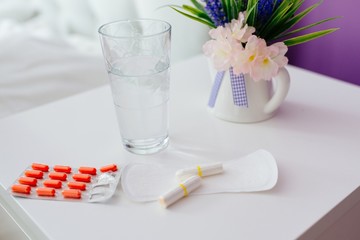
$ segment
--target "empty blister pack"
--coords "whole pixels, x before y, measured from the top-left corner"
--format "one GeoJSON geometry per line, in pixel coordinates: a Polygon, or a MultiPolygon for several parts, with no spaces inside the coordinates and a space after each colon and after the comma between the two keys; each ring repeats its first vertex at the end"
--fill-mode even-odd
{"type": "Polygon", "coordinates": [[[25,169],[20,176],[9,189],[12,195],[20,197],[36,199],[59,200],[67,200],[89,202],[101,202],[110,199],[113,195],[119,182],[121,174],[121,170],[114,164],[104,166],[98,169],[94,167],[85,167],[73,168],[69,166],[57,165],[51,167],[45,164],[35,163],[25,169]]]}
{"type": "MultiPolygon", "coordinates": [[[[258,150],[258,151],[238,159],[223,162],[221,170],[221,174],[216,174],[208,177],[204,177],[200,188],[194,190],[193,195],[200,194],[207,194],[233,192],[251,192],[268,190],[274,187],[278,178],[278,171],[276,162],[272,154],[265,150],[258,150]]],[[[130,164],[124,167],[121,180],[122,188],[127,197],[132,200],[138,202],[145,202],[157,200],[159,196],[174,186],[178,185],[179,180],[176,176],[181,169],[177,166],[166,165],[153,163],[142,163],[140,164],[130,164]]],[[[185,170],[192,166],[184,166],[185,170]]]]}

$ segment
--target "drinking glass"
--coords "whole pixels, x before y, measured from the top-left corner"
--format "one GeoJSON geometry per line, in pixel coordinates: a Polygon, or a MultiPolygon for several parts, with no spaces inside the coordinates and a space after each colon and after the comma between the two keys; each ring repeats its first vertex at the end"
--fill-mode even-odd
{"type": "Polygon", "coordinates": [[[168,112],[170,73],[170,61],[171,27],[169,23],[163,21],[152,19],[137,19],[135,20],[126,20],[113,22],[102,25],[99,29],[99,33],[106,69],[108,73],[115,108],[120,132],[125,149],[133,153],[140,154],[149,154],[158,152],[167,147],[169,139],[168,132],[169,125],[168,116],[168,112]]]}

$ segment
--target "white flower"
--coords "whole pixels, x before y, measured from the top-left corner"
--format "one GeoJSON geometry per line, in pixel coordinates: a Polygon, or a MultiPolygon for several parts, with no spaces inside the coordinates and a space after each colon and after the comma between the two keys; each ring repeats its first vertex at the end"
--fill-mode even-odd
{"type": "Polygon", "coordinates": [[[225,27],[221,26],[215,29],[210,30],[209,35],[213,38],[203,45],[204,54],[212,59],[215,69],[219,71],[226,71],[232,66],[235,74],[250,74],[254,81],[263,80],[270,80],[277,75],[280,68],[285,66],[288,62],[288,60],[285,56],[288,48],[283,42],[279,42],[267,47],[265,40],[252,35],[255,31],[255,27],[249,27],[245,22],[245,14],[240,12],[238,20],[232,20],[231,23],[225,24],[225,27]]]}
{"type": "Polygon", "coordinates": [[[255,28],[254,27],[250,27],[246,24],[245,23],[245,14],[241,12],[240,12],[237,20],[233,19],[230,23],[226,24],[226,26],[228,30],[228,32],[232,38],[237,40],[240,42],[245,43],[247,42],[249,37],[255,32],[255,28]]]}

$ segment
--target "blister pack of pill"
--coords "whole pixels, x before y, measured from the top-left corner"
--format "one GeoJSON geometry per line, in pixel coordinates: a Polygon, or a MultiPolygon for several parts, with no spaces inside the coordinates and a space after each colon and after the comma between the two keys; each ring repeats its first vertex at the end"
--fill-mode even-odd
{"type": "Polygon", "coordinates": [[[119,182],[121,174],[121,169],[118,169],[117,164],[112,164],[101,167],[98,169],[94,167],[82,166],[78,168],[72,168],[71,166],[59,165],[51,166],[39,163],[34,163],[25,169],[14,183],[9,189],[12,195],[25,198],[67,201],[100,202],[110,199],[113,195],[119,182]]]}

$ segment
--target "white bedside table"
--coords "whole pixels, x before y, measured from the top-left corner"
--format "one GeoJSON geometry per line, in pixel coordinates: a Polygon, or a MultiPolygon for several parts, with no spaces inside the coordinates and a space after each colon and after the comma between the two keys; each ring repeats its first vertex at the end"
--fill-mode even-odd
{"type": "Polygon", "coordinates": [[[170,147],[157,155],[145,156],[133,155],[122,150],[109,85],[0,120],[0,182],[8,188],[22,171],[33,162],[42,162],[50,165],[61,164],[74,166],[86,165],[98,167],[108,163],[116,163],[120,166],[127,161],[150,161],[155,158],[163,158],[170,162],[172,157],[178,157],[179,151],[203,159],[225,161],[248,154],[260,148],[270,151],[276,158],[279,170],[279,178],[276,187],[269,191],[256,193],[224,194],[191,197],[163,210],[158,203],[139,204],[128,201],[120,189],[109,202],[97,204],[35,200],[16,198],[19,204],[51,239],[156,239],[160,240],[175,239],[315,239],[324,237],[333,229],[340,235],[343,229],[356,236],[360,228],[340,229],[333,228],[347,221],[346,215],[359,221],[360,215],[351,216],[346,214],[359,212],[360,189],[360,88],[317,74],[289,66],[292,81],[289,95],[275,117],[267,121],[254,124],[234,124],[217,119],[207,112],[206,105],[211,86],[206,59],[199,56],[172,66],[171,76],[170,147]]]}

